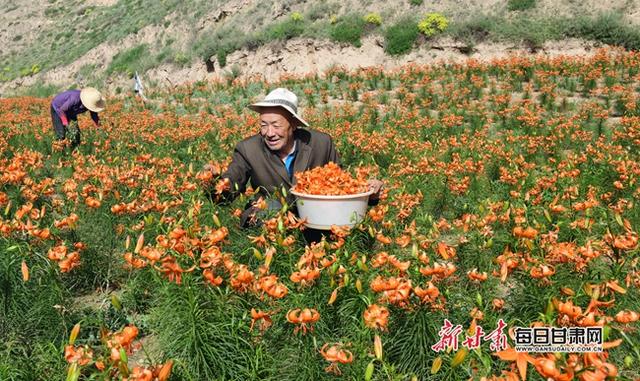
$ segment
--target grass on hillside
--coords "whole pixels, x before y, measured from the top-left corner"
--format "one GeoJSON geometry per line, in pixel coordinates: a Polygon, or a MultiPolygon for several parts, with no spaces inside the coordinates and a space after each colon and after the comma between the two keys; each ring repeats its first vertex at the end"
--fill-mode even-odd
{"type": "Polygon", "coordinates": [[[90,6],[80,7],[74,3],[53,3],[46,6],[44,14],[54,22],[42,31],[34,44],[16,54],[11,52],[0,53],[0,63],[3,69],[0,79],[6,81],[18,77],[34,65],[38,65],[42,71],[71,63],[102,43],[116,43],[150,25],[171,26],[166,17],[174,13],[178,19],[194,23],[202,14],[203,10],[219,5],[221,1],[190,0],[186,1],[172,0],[159,1],[149,0],[122,0],[111,6],[103,7],[90,6]]]}

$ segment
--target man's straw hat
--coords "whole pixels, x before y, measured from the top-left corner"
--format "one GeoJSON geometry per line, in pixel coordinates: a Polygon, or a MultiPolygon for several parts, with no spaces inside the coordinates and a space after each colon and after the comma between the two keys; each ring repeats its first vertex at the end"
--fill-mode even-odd
{"type": "Polygon", "coordinates": [[[83,105],[89,110],[95,112],[102,112],[105,108],[105,101],[103,97],[99,91],[91,87],[81,89],[80,98],[83,105]]]}
{"type": "Polygon", "coordinates": [[[247,107],[259,113],[261,109],[267,107],[281,107],[288,111],[289,113],[303,125],[309,127],[308,123],[297,114],[298,110],[298,98],[294,93],[284,88],[277,88],[269,93],[262,101],[250,105],[247,107]]]}

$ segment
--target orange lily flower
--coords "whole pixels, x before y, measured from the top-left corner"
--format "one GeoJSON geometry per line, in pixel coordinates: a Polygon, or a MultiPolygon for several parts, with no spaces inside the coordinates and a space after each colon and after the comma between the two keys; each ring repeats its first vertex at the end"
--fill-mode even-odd
{"type": "Polygon", "coordinates": [[[518,352],[513,348],[508,348],[508,349],[498,352],[494,354],[504,361],[511,361],[515,362],[522,380],[525,381],[527,372],[527,364],[534,364],[536,360],[532,356],[525,352],[518,352]]]}
{"type": "Polygon", "coordinates": [[[259,322],[260,324],[259,330],[263,331],[272,325],[271,313],[259,310],[252,308],[251,311],[251,315],[252,321],[250,327],[250,331],[252,331],[255,324],[259,322]]]}
{"type": "Polygon", "coordinates": [[[300,325],[294,329],[294,334],[301,330],[305,333],[307,332],[307,325],[309,325],[309,330],[313,331],[313,324],[317,322],[320,318],[320,314],[314,309],[305,308],[303,309],[298,308],[289,311],[286,316],[287,321],[293,324],[300,325]]]}
{"type": "Polygon", "coordinates": [[[364,311],[364,315],[365,325],[370,328],[375,329],[386,330],[387,324],[388,324],[389,312],[387,308],[376,304],[372,304],[364,311]]]}
{"type": "Polygon", "coordinates": [[[342,348],[342,345],[339,344],[328,347],[329,343],[325,343],[320,350],[320,354],[325,358],[324,359],[332,363],[325,369],[326,372],[335,374],[340,376],[341,372],[338,367],[338,364],[347,364],[353,362],[353,356],[351,352],[342,348]]]}

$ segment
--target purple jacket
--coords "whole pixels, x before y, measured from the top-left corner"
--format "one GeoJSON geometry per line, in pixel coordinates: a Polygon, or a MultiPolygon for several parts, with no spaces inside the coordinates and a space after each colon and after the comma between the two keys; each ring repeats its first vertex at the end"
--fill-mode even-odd
{"type": "MultiPolygon", "coordinates": [[[[77,115],[85,112],[89,110],[82,104],[80,97],[81,90],[68,90],[59,94],[54,97],[51,104],[56,113],[59,115],[64,125],[67,125],[69,120],[77,120],[77,115]]],[[[99,118],[97,113],[90,111],[91,117],[95,124],[99,125],[99,118]]]]}

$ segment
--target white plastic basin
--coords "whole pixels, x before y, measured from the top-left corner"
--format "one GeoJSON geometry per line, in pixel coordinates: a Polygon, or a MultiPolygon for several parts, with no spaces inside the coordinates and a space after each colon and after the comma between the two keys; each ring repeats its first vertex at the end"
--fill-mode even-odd
{"type": "Polygon", "coordinates": [[[305,194],[294,191],[289,192],[296,196],[296,203],[299,217],[306,220],[306,226],[311,228],[325,230],[330,230],[332,225],[353,227],[363,219],[366,213],[369,196],[373,193],[373,189],[366,192],[352,195],[343,195],[333,196],[305,194]]]}

